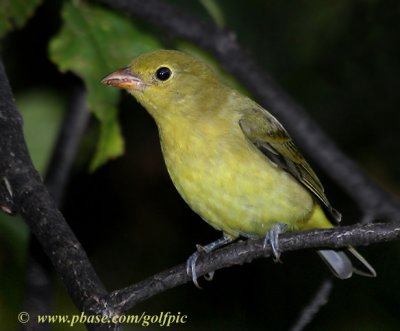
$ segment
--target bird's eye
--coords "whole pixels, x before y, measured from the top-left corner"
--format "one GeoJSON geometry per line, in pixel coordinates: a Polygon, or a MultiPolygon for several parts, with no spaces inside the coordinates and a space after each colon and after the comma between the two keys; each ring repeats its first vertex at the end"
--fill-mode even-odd
{"type": "Polygon", "coordinates": [[[162,80],[160,81],[165,81],[169,79],[172,73],[170,69],[166,67],[161,67],[156,71],[156,75],[157,79],[162,80]]]}

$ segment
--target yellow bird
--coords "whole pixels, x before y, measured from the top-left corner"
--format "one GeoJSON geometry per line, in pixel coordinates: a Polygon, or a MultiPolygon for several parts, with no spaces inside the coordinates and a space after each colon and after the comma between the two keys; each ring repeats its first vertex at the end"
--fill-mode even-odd
{"type": "MultiPolygon", "coordinates": [[[[102,83],[127,90],[153,117],[158,127],[162,151],[168,171],[177,190],[192,209],[214,228],[223,232],[223,238],[203,247],[199,246],[201,250],[208,252],[224,245],[241,236],[252,238],[264,238],[271,243],[275,257],[279,259],[278,234],[284,231],[290,231],[333,227],[331,221],[339,223],[341,216],[331,205],[317,176],[303,157],[287,132],[277,119],[254,101],[224,84],[206,64],[184,53],[171,50],[160,50],[139,56],[127,67],[114,72],[103,79],[102,83]]],[[[336,276],[342,279],[349,278],[353,272],[367,276],[376,276],[375,271],[362,256],[351,247],[345,250],[323,250],[317,251],[336,276]],[[361,269],[355,268],[345,253],[349,253],[356,258],[361,269]]],[[[195,267],[198,252],[188,259],[188,270],[197,286],[195,267]]]]}

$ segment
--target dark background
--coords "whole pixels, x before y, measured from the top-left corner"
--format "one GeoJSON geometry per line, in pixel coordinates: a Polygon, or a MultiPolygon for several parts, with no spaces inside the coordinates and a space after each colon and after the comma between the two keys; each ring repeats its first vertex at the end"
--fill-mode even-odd
{"type": "MultiPolygon", "coordinates": [[[[367,173],[389,191],[398,195],[400,183],[399,165],[400,51],[400,3],[394,0],[346,1],[238,1],[218,0],[226,26],[237,34],[239,42],[248,49],[263,67],[298,101],[349,156],[358,162],[367,173]]],[[[63,213],[86,250],[97,272],[109,290],[124,287],[186,260],[198,244],[206,244],[221,236],[190,210],[173,187],[162,160],[156,127],[148,114],[130,97],[124,93],[120,105],[120,117],[126,144],[126,154],[91,174],[87,170],[92,152],[97,123],[92,121],[82,144],[62,206],[63,213]]],[[[258,330],[287,330],[325,278],[330,276],[329,271],[313,251],[284,253],[281,264],[264,259],[239,267],[218,271],[210,284],[200,280],[204,288],[200,291],[190,284],[171,290],[136,307],[131,313],[179,312],[188,315],[188,323],[179,329],[258,330]]],[[[395,242],[359,249],[377,270],[378,278],[370,279],[356,276],[346,281],[335,280],[332,295],[308,330],[398,330],[400,324],[399,305],[400,245],[395,242]]],[[[62,75],[48,59],[48,41],[60,28],[60,1],[45,1],[25,28],[8,34],[2,44],[2,54],[18,104],[28,93],[46,93],[56,100],[56,106],[62,109],[79,80],[71,74],[62,75]]],[[[24,291],[23,281],[28,234],[22,220],[2,220],[0,239],[0,318],[10,330],[19,327],[16,321],[24,291]]],[[[323,173],[316,168],[331,201],[343,213],[343,225],[360,222],[363,216],[352,201],[323,173]]],[[[55,286],[54,314],[77,313],[57,277],[53,274],[55,286]]],[[[209,16],[200,3],[177,0],[173,2],[209,21],[209,16]]],[[[42,119],[26,115],[34,122],[42,119]]],[[[165,36],[153,31],[164,41],[165,36]]],[[[61,324],[55,330],[65,329],[61,324]]],[[[41,123],[44,131],[47,124],[41,123]]]]}

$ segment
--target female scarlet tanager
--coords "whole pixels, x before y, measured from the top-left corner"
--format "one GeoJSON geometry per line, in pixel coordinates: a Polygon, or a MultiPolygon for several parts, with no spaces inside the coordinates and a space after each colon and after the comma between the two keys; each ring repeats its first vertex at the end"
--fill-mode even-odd
{"type": "MultiPolygon", "coordinates": [[[[252,238],[264,237],[271,243],[275,257],[279,259],[278,234],[284,231],[302,230],[333,227],[330,221],[339,222],[341,217],[328,201],[321,183],[284,128],[273,116],[254,101],[222,83],[209,67],[200,61],[184,53],[170,50],[160,50],[139,56],[127,67],[114,72],[103,79],[102,83],[127,90],[153,117],[158,127],[163,155],[172,181],[183,198],[195,212],[216,229],[223,231],[223,238],[201,248],[207,252],[222,246],[241,236],[252,238]]],[[[353,272],[368,276],[376,276],[375,271],[361,255],[350,247],[345,250],[323,250],[317,251],[336,276],[342,279],[349,278],[353,272]],[[358,262],[359,270],[353,266],[346,254],[350,253],[358,262]]],[[[199,253],[194,253],[188,261],[188,270],[196,285],[195,263],[199,253]]]]}

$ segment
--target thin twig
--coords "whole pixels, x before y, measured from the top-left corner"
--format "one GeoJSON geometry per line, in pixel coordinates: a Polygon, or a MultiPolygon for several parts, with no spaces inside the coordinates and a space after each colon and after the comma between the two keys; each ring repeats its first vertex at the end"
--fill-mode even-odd
{"type": "Polygon", "coordinates": [[[56,203],[60,204],[70,172],[82,137],[87,125],[89,118],[89,112],[86,103],[86,96],[87,94],[83,86],[76,86],[72,92],[70,103],[66,112],[60,132],[56,143],[55,148],[48,166],[45,178],[45,184],[56,203]]]}
{"type": "Polygon", "coordinates": [[[328,301],[328,299],[333,287],[333,283],[332,279],[326,279],[317,290],[312,299],[309,303],[301,312],[297,320],[294,324],[290,331],[303,331],[308,324],[313,320],[315,316],[320,310],[328,301]]]}

